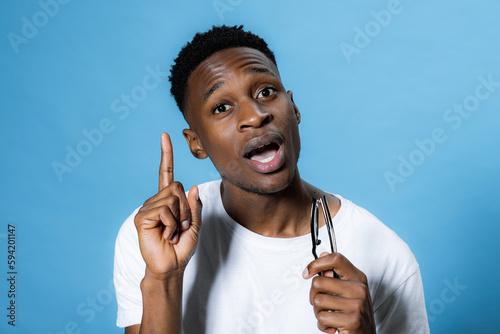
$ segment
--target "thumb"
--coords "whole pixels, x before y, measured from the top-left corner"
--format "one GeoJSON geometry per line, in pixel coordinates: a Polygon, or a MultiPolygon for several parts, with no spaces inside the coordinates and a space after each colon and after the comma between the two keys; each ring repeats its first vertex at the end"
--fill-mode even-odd
{"type": "Polygon", "coordinates": [[[199,190],[197,186],[192,186],[188,193],[188,198],[187,198],[191,213],[191,220],[192,226],[195,226],[198,231],[201,226],[201,221],[202,203],[199,197],[199,190]]]}

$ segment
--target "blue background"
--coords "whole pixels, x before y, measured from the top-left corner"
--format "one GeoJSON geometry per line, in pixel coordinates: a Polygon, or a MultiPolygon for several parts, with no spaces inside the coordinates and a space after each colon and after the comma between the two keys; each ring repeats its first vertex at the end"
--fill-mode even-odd
{"type": "Polygon", "coordinates": [[[57,7],[43,5],[51,0],[33,1],[4,1],[0,6],[1,103],[0,134],[1,173],[0,210],[0,333],[122,333],[115,325],[117,309],[111,282],[115,237],[121,224],[133,210],[156,192],[160,132],[170,132],[175,150],[175,177],[187,187],[219,177],[210,162],[193,159],[180,132],[186,125],[169,92],[170,85],[163,75],[157,88],[149,90],[140,89],[150,67],[167,73],[179,49],[198,31],[204,31],[214,24],[240,24],[265,38],[275,52],[285,87],[294,91],[295,101],[302,113],[300,171],[304,180],[348,198],[372,212],[407,242],[420,263],[431,329],[435,333],[470,332],[492,333],[497,326],[500,294],[499,243],[500,127],[500,86],[478,88],[485,100],[473,99],[481,77],[500,82],[500,1],[457,1],[401,0],[389,19],[379,11],[392,8],[391,1],[259,1],[237,0],[207,1],[70,1],[57,7]],[[7,224],[16,225],[17,245],[17,327],[7,326],[7,224]],[[67,148],[83,150],[86,154],[58,178],[53,163],[66,164],[67,148]],[[141,100],[127,111],[115,112],[111,105],[124,94],[133,94],[141,100]],[[108,130],[89,147],[82,131],[96,130],[101,122],[110,122],[108,130]],[[451,119],[450,107],[469,102],[470,116],[451,119]],[[428,144],[437,128],[446,140],[428,144]],[[387,174],[398,175],[398,167],[403,172],[391,187],[387,174]],[[402,159],[415,162],[413,167],[400,167],[402,159]],[[357,48],[355,53],[343,52],[347,44],[357,48]],[[414,141],[427,142],[427,154],[414,141]],[[459,290],[448,290],[447,285],[460,285],[459,290]],[[370,34],[363,40],[358,31],[370,34]],[[225,9],[215,9],[222,2],[225,9]]]}

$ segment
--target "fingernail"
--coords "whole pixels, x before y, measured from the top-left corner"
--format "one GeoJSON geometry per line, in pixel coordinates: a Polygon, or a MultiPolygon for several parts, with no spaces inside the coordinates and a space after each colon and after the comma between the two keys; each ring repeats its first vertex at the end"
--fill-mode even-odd
{"type": "Polygon", "coordinates": [[[177,235],[176,233],[172,239],[172,243],[176,244],[178,241],[179,237],[179,233],[177,233],[177,235]]]}
{"type": "Polygon", "coordinates": [[[189,229],[190,223],[189,219],[185,220],[181,223],[181,229],[184,231],[188,229],[189,229]]]}
{"type": "Polygon", "coordinates": [[[308,274],[309,276],[308,268],[306,267],[303,272],[302,274],[303,278],[307,278],[308,274]]]}
{"type": "Polygon", "coordinates": [[[169,237],[169,240],[173,241],[173,238],[178,235],[178,227],[176,226],[169,237]]]}

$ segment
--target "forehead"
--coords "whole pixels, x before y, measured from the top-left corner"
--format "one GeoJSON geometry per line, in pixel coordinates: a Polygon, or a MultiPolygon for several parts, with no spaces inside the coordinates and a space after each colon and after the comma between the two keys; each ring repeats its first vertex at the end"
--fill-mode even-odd
{"type": "MultiPolygon", "coordinates": [[[[245,69],[245,68],[253,66],[267,69],[272,74],[279,78],[279,73],[277,68],[271,60],[261,52],[255,49],[246,47],[236,47],[219,51],[214,54],[202,62],[191,74],[188,79],[187,93],[196,94],[202,93],[207,89],[215,82],[231,74],[245,69]]],[[[190,97],[194,97],[192,94],[190,97]]]]}

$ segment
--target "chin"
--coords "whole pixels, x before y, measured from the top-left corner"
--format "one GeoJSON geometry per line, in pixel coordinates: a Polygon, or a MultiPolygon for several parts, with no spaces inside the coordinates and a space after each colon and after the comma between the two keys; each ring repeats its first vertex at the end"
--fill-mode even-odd
{"type": "Polygon", "coordinates": [[[262,175],[262,182],[249,183],[241,180],[237,180],[221,173],[221,178],[226,181],[239,188],[245,191],[263,196],[275,194],[287,188],[292,182],[296,173],[296,168],[290,175],[277,175],[282,173],[277,173],[276,178],[273,177],[272,180],[267,180],[270,175],[262,175]]]}

